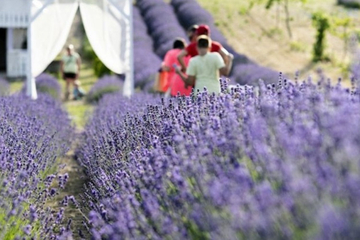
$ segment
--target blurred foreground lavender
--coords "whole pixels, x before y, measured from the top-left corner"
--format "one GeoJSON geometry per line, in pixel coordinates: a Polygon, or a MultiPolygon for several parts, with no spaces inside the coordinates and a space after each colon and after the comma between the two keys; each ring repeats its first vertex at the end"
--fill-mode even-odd
{"type": "Polygon", "coordinates": [[[166,101],[140,94],[130,99],[115,95],[105,97],[100,103],[86,129],[82,145],[76,154],[91,180],[86,196],[86,204],[92,209],[90,217],[93,239],[360,239],[360,161],[360,106],[359,89],[344,89],[339,85],[333,86],[322,80],[316,84],[309,81],[301,83],[291,83],[280,77],[278,85],[260,85],[260,92],[255,92],[252,87],[236,88],[219,96],[202,93],[197,96],[177,98],[166,101]]]}
{"type": "Polygon", "coordinates": [[[5,80],[0,78],[0,96],[3,96],[8,94],[9,92],[9,87],[10,89],[8,82],[5,80]]]}
{"type": "Polygon", "coordinates": [[[68,151],[72,137],[72,129],[67,115],[61,108],[60,103],[47,95],[40,93],[38,100],[33,101],[21,94],[16,96],[0,97],[0,204],[0,239],[16,239],[16,237],[23,237],[30,238],[35,236],[39,239],[54,239],[66,232],[66,228],[61,228],[63,215],[62,210],[58,213],[44,207],[45,202],[59,191],[51,186],[54,181],[59,181],[57,185],[62,188],[67,180],[67,176],[55,176],[59,164],[55,161],[68,151]]]}

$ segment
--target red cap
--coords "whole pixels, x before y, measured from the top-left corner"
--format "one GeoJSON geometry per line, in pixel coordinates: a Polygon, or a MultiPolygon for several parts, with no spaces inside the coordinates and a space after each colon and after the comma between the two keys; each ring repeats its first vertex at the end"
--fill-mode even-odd
{"type": "Polygon", "coordinates": [[[210,30],[208,26],[209,25],[199,25],[199,26],[196,31],[197,35],[205,35],[209,36],[210,32],[210,30]]]}

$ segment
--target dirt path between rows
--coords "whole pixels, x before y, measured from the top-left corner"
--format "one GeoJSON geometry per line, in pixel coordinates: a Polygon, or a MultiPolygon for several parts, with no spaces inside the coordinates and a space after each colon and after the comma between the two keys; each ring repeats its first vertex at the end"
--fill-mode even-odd
{"type": "Polygon", "coordinates": [[[81,131],[77,131],[75,140],[73,145],[69,152],[59,161],[60,164],[66,166],[59,170],[58,175],[64,175],[66,172],[69,176],[68,182],[66,184],[64,189],[60,189],[55,197],[49,201],[45,204],[50,207],[55,211],[59,211],[61,207],[65,208],[64,220],[63,222],[65,227],[70,218],[72,221],[71,225],[71,229],[74,237],[66,240],[76,239],[91,239],[91,237],[87,231],[83,223],[89,212],[85,209],[79,209],[73,204],[69,201],[69,205],[65,207],[61,204],[62,200],[67,196],[74,196],[79,205],[83,205],[82,202],[82,196],[85,190],[84,186],[88,181],[88,179],[84,172],[82,167],[78,163],[75,159],[75,151],[78,146],[78,141],[81,135],[81,131]],[[85,237],[81,238],[79,235],[79,229],[83,233],[85,237]]]}

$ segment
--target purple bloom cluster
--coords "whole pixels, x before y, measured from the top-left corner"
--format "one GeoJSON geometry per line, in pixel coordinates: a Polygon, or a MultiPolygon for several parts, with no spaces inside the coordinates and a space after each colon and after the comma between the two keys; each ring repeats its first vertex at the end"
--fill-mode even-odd
{"type": "MultiPolygon", "coordinates": [[[[46,73],[43,73],[41,74],[35,78],[36,83],[36,87],[37,91],[41,93],[48,94],[54,98],[55,99],[60,100],[61,96],[61,86],[56,78],[51,75],[46,73]]],[[[24,94],[26,91],[26,82],[23,86],[22,91],[24,94]]]]}
{"type": "Polygon", "coordinates": [[[3,96],[8,94],[9,90],[9,86],[8,82],[4,79],[1,79],[0,77],[0,96],[3,96]]]}
{"type": "Polygon", "coordinates": [[[37,236],[41,239],[53,239],[57,236],[56,229],[60,223],[55,225],[56,218],[50,209],[45,209],[44,204],[48,199],[56,194],[56,190],[51,185],[56,177],[57,159],[65,154],[69,149],[73,131],[67,113],[62,110],[60,103],[48,95],[40,93],[37,101],[31,101],[22,94],[6,97],[0,97],[0,212],[0,239],[13,239],[27,235],[31,237],[37,236]]]}
{"type": "Polygon", "coordinates": [[[214,20],[209,12],[202,8],[197,1],[193,0],[171,0],[171,4],[176,12],[178,19],[182,26],[187,29],[189,27],[194,24],[206,24],[210,27],[211,31],[211,38],[221,43],[228,51],[234,55],[233,68],[231,72],[230,79],[238,83],[243,84],[249,84],[253,85],[257,84],[259,79],[262,79],[267,84],[276,82],[278,73],[268,68],[260,66],[246,56],[242,54],[237,53],[228,43],[226,39],[214,24],[214,20]]]}
{"type": "Polygon", "coordinates": [[[152,37],[154,45],[155,52],[162,60],[168,50],[172,49],[173,43],[175,39],[179,37],[187,39],[186,33],[180,25],[173,10],[174,9],[162,0],[138,0],[136,3],[139,9],[144,20],[147,25],[149,33],[152,37]]]}
{"type": "Polygon", "coordinates": [[[257,80],[262,79],[264,82],[268,84],[272,83],[276,83],[278,78],[279,73],[276,72],[268,68],[253,63],[245,64],[239,63],[241,64],[234,64],[232,71],[232,76],[230,77],[232,81],[233,81],[240,84],[249,84],[254,85],[259,81],[257,80]]]}
{"type": "Polygon", "coordinates": [[[92,87],[87,95],[87,101],[92,102],[96,102],[98,101],[106,94],[117,92],[119,92],[122,88],[123,82],[118,76],[114,75],[106,75],[98,80],[92,87]]]}
{"type": "Polygon", "coordinates": [[[153,40],[148,34],[147,26],[142,18],[138,8],[135,5],[133,8],[133,14],[134,36],[134,79],[135,87],[143,89],[146,84],[154,81],[156,73],[161,65],[161,59],[154,53],[153,48],[153,40]]]}
{"type": "Polygon", "coordinates": [[[359,89],[349,90],[322,80],[315,84],[310,81],[292,83],[280,76],[278,84],[266,85],[262,81],[258,91],[251,87],[237,87],[218,96],[200,93],[195,96],[177,98],[163,101],[143,95],[128,99],[117,96],[108,96],[100,102],[94,116],[87,126],[82,145],[78,151],[78,159],[86,169],[91,181],[86,193],[88,204],[92,210],[89,216],[93,239],[322,239],[358,239],[360,235],[359,227],[360,215],[360,161],[360,104],[359,89]]]}

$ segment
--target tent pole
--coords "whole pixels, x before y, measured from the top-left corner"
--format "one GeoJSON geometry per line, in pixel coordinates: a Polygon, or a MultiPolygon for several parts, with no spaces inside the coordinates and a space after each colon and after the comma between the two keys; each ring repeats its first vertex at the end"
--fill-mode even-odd
{"type": "Polygon", "coordinates": [[[42,6],[40,10],[38,10],[32,17],[32,0],[30,0],[29,2],[28,0],[29,7],[28,9],[29,19],[27,31],[27,72],[26,91],[26,95],[35,100],[38,97],[36,87],[35,78],[32,73],[32,25],[34,21],[50,3],[54,1],[55,0],[47,0],[47,2],[42,6]]]}
{"type": "Polygon", "coordinates": [[[129,97],[134,94],[134,50],[133,31],[133,2],[132,0],[128,0],[129,2],[130,7],[129,20],[129,30],[130,28],[129,35],[129,42],[130,40],[129,47],[129,52],[130,50],[129,58],[130,56],[129,63],[129,71],[126,75],[123,92],[124,95],[129,97]]]}
{"type": "Polygon", "coordinates": [[[27,30],[27,72],[26,91],[26,95],[30,97],[30,98],[34,100],[37,99],[37,94],[35,82],[35,79],[32,74],[32,25],[32,21],[33,21],[31,17],[32,1],[28,1],[29,5],[28,11],[29,15],[29,22],[27,30]]]}

